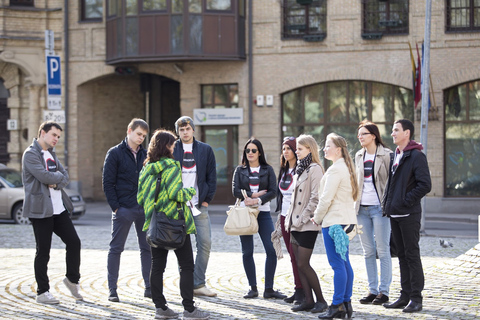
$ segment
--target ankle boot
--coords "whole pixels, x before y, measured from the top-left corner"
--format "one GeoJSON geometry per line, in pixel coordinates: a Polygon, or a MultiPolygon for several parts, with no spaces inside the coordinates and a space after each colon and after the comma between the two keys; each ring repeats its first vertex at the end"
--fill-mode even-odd
{"type": "Polygon", "coordinates": [[[340,303],[342,304],[335,305],[331,304],[326,312],[319,315],[318,318],[321,319],[345,318],[346,312],[344,303],[340,303]]]}
{"type": "Polygon", "coordinates": [[[296,294],[296,290],[295,289],[295,293],[294,293],[289,297],[285,298],[284,301],[288,303],[293,303],[295,299],[296,294]]]}
{"type": "Polygon", "coordinates": [[[344,302],[344,304],[346,311],[347,318],[350,319],[352,318],[353,311],[353,307],[352,306],[351,301],[347,302],[344,302]]]}
{"type": "Polygon", "coordinates": [[[296,289],[295,295],[294,302],[295,305],[299,305],[303,303],[305,299],[305,294],[303,288],[299,288],[301,289],[296,289]]]}

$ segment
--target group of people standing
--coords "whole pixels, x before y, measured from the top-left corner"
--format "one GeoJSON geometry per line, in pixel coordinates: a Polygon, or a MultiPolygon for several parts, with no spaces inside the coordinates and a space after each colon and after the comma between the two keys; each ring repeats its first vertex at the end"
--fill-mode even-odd
{"type": "MultiPolygon", "coordinates": [[[[383,304],[385,308],[402,308],[405,313],[421,311],[424,280],[419,248],[421,206],[419,201],[432,189],[428,164],[421,145],[412,140],[414,129],[412,121],[403,119],[395,122],[392,131],[393,142],[398,146],[394,153],[383,144],[377,125],[367,121],[360,123],[357,136],[362,147],[355,155],[355,164],[350,156],[345,139],[334,133],[328,134],[323,150],[325,158],[333,163],[325,172],[321,163],[318,144],[311,135],[283,139],[280,171],[277,179],[274,170],[267,162],[263,147],[259,140],[251,138],[245,144],[240,165],[236,168],[232,181],[232,195],[242,200],[242,206],[258,206],[258,232],[266,253],[264,298],[284,299],[287,303],[294,303],[293,312],[308,311],[320,314],[319,319],[351,318],[353,311],[351,302],[354,276],[349,257],[349,238],[362,225],[363,229],[360,238],[364,251],[369,293],[359,303],[383,304]],[[274,289],[274,279],[277,262],[277,253],[272,240],[275,234],[282,235],[291,261],[295,286],[294,294],[289,297],[274,289]],[[324,298],[318,277],[310,262],[318,234],[321,230],[328,261],[334,272],[334,293],[330,306],[324,298]],[[400,265],[401,295],[395,302],[389,303],[389,289],[392,278],[390,237],[394,241],[400,265]],[[270,214],[270,203],[276,197],[279,214],[275,227],[270,214]],[[376,256],[380,259],[380,283],[378,279],[376,256]]],[[[179,315],[169,308],[163,292],[163,276],[169,250],[149,247],[145,235],[154,211],[164,211],[169,218],[178,219],[177,205],[183,207],[188,235],[183,247],[175,250],[180,272],[180,289],[185,319],[209,319],[209,314],[196,308],[193,295],[216,296],[206,285],[206,273],[211,247],[211,229],[208,206],[216,191],[216,164],[212,148],[194,138],[195,125],[190,117],[181,117],[175,123],[176,133],[161,129],[155,131],[146,150],[141,146],[149,131],[148,123],[135,117],[129,124],[126,138],[107,152],[103,170],[103,188],[112,212],[112,234],[107,264],[109,302],[120,302],[117,290],[120,260],[131,225],[135,225],[140,251],[142,275],[145,287],[144,296],[152,299],[156,308],[155,319],[174,319],[179,315]],[[192,251],[191,234],[196,237],[196,259],[192,251]]],[[[79,292],[80,241],[68,215],[72,206],[62,189],[68,184],[68,176],[53,151],[63,129],[55,122],[45,122],[40,127],[38,136],[24,154],[22,161],[25,198],[23,215],[31,219],[37,244],[35,275],[38,287],[37,303],[54,304],[60,303],[49,291],[47,269],[52,233],[57,234],[66,245],[67,274],[64,283],[78,301],[83,299],[79,292]]],[[[259,296],[253,255],[255,238],[251,235],[240,236],[244,268],[250,288],[244,296],[245,300],[259,296]]]]}
{"type": "MultiPolygon", "coordinates": [[[[410,120],[402,119],[394,123],[391,135],[397,148],[394,152],[387,148],[382,140],[378,126],[368,121],[361,122],[357,130],[357,137],[362,147],[356,154],[354,160],[350,157],[346,139],[334,133],[328,135],[323,149],[325,159],[333,162],[326,172],[322,166],[319,155],[319,146],[312,136],[303,134],[298,137],[286,137],[282,143],[281,166],[277,181],[272,167],[267,164],[261,142],[255,139],[248,140],[244,147],[242,163],[234,172],[233,187],[234,196],[243,200],[245,206],[259,206],[259,234],[266,252],[264,298],[283,298],[286,302],[295,304],[291,311],[308,311],[319,314],[319,319],[352,318],[353,309],[351,300],[353,288],[354,274],[349,258],[349,241],[358,231],[364,252],[368,283],[368,294],[358,301],[363,304],[382,305],[386,308],[401,309],[405,312],[417,312],[422,310],[422,294],[424,279],[419,247],[421,210],[420,201],[431,189],[431,180],[426,157],[421,151],[424,147],[413,140],[414,126],[410,120]],[[295,287],[294,295],[287,297],[272,288],[276,264],[273,242],[279,235],[283,237],[291,261],[295,287]],[[318,277],[310,261],[319,231],[321,231],[328,260],[334,272],[334,293],[330,306],[325,300],[318,277]],[[394,242],[400,266],[401,289],[400,296],[395,302],[389,303],[389,290],[392,279],[392,266],[390,241],[394,242]],[[270,240],[269,234],[274,228],[269,212],[269,202],[277,194],[277,210],[280,214],[270,240]],[[377,257],[380,261],[380,282],[378,278],[377,257]],[[247,190],[247,198],[242,197],[241,189],[247,190]]],[[[253,260],[253,236],[240,236],[241,240],[244,267],[251,288],[243,298],[258,297],[253,260]]]]}

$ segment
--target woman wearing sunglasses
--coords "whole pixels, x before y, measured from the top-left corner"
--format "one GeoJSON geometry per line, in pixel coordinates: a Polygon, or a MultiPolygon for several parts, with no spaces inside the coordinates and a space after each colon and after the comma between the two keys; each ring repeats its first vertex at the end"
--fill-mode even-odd
{"type": "Polygon", "coordinates": [[[298,305],[302,303],[304,299],[304,293],[297,266],[290,239],[290,233],[285,230],[285,219],[291,204],[292,193],[294,186],[294,181],[295,169],[297,164],[296,145],[296,137],[285,137],[282,146],[282,153],[280,158],[281,166],[278,177],[277,186],[277,210],[278,214],[276,228],[279,222],[282,237],[283,237],[285,245],[290,256],[294,278],[295,290],[293,295],[283,300],[288,303],[293,303],[298,305]]]}
{"type": "Polygon", "coordinates": [[[356,208],[358,223],[363,226],[363,233],[359,235],[363,249],[367,273],[369,293],[359,301],[363,304],[382,305],[389,301],[389,289],[392,279],[392,264],[390,250],[390,238],[391,230],[389,218],[384,217],[380,203],[383,196],[389,174],[391,150],[385,147],[378,128],[373,122],[363,121],[358,128],[358,138],[362,148],[355,156],[356,171],[360,197],[356,204],[356,208]],[[380,263],[380,283],[379,283],[376,258],[378,252],[380,263]]]}
{"type": "MultiPolygon", "coordinates": [[[[243,200],[241,205],[252,206],[258,206],[260,211],[258,217],[258,232],[264,247],[266,253],[265,274],[265,289],[263,295],[264,298],[269,298],[282,299],[287,297],[281,293],[273,290],[274,278],[277,262],[277,256],[271,239],[271,235],[274,230],[272,219],[270,213],[270,201],[276,197],[276,178],[273,168],[266,161],[262,145],[259,140],[252,138],[246,142],[244,147],[241,165],[237,167],[234,173],[233,186],[233,196],[243,200]],[[246,192],[248,198],[244,198],[241,191],[243,188],[246,192]]],[[[258,297],[255,263],[253,257],[254,250],[253,235],[240,236],[243,258],[243,263],[250,287],[249,292],[243,296],[247,299],[258,297]]]]}
{"type": "Polygon", "coordinates": [[[324,170],[320,163],[319,150],[317,143],[311,135],[301,135],[297,138],[296,153],[299,160],[296,169],[295,181],[292,198],[292,203],[288,211],[285,221],[285,229],[291,233],[291,245],[296,261],[302,286],[304,291],[304,301],[299,305],[292,308],[292,311],[310,311],[314,313],[325,311],[328,307],[323,295],[317,274],[310,264],[310,261],[318,234],[321,229],[321,227],[310,222],[318,203],[318,191],[324,170]],[[312,290],[315,293],[316,303],[313,297],[312,290]]]}

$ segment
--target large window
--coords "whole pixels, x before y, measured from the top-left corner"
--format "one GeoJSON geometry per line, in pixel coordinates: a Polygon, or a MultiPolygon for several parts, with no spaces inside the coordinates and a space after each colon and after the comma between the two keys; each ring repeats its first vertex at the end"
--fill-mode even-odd
{"type": "Polygon", "coordinates": [[[446,188],[445,193],[446,196],[465,196],[480,197],[480,79],[445,90],[444,94],[445,116],[445,184],[446,188]]]}
{"type": "Polygon", "coordinates": [[[81,16],[80,19],[82,21],[101,21],[103,17],[103,0],[81,0],[80,2],[81,6],[80,11],[81,16]]]}
{"type": "Polygon", "coordinates": [[[298,136],[303,133],[314,135],[320,146],[325,142],[326,135],[332,132],[339,134],[347,139],[352,156],[360,147],[357,137],[357,128],[360,121],[368,119],[374,122],[379,126],[383,141],[392,148],[394,147],[390,134],[394,121],[401,118],[414,119],[413,94],[412,90],[400,87],[382,83],[362,81],[340,81],[312,85],[288,92],[282,95],[282,120],[283,136],[298,136]]]}
{"type": "Polygon", "coordinates": [[[309,5],[299,5],[296,0],[283,0],[283,33],[282,35],[284,39],[293,38],[302,38],[308,41],[320,41],[324,39],[326,35],[326,24],[327,0],[315,0],[309,5]]]}
{"type": "Polygon", "coordinates": [[[480,0],[446,0],[446,31],[467,31],[480,31],[480,0]]]}
{"type": "Polygon", "coordinates": [[[409,13],[409,4],[408,0],[362,0],[362,9],[363,13],[362,22],[362,37],[366,38],[370,35],[375,34],[380,36],[387,34],[408,34],[409,30],[409,21],[408,17],[409,13]]]}

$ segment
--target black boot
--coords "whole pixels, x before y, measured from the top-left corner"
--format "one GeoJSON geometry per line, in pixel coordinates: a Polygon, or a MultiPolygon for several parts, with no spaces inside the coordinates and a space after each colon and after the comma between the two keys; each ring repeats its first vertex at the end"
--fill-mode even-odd
{"type": "Polygon", "coordinates": [[[319,315],[318,318],[321,319],[345,318],[346,312],[344,303],[340,303],[342,304],[335,305],[331,304],[326,312],[319,315]]]}
{"type": "Polygon", "coordinates": [[[295,295],[294,304],[296,305],[300,305],[304,302],[305,298],[305,294],[303,288],[301,288],[296,290],[295,295]]]}
{"type": "Polygon", "coordinates": [[[295,293],[292,294],[292,296],[285,298],[284,301],[288,303],[293,303],[295,299],[296,294],[296,290],[297,290],[296,288],[295,293]]]}
{"type": "Polygon", "coordinates": [[[352,306],[351,301],[347,302],[344,302],[344,304],[346,311],[347,318],[350,319],[352,318],[353,311],[353,307],[352,306]]]}

